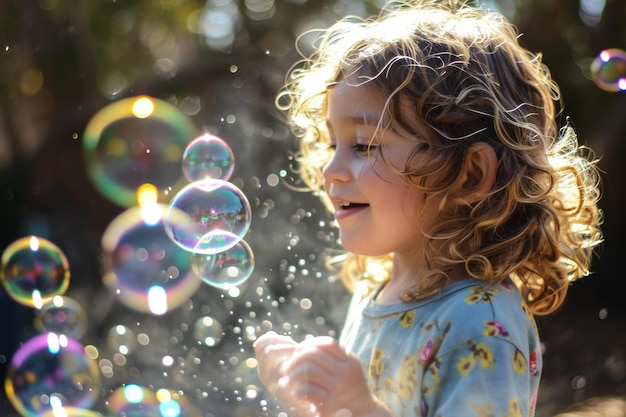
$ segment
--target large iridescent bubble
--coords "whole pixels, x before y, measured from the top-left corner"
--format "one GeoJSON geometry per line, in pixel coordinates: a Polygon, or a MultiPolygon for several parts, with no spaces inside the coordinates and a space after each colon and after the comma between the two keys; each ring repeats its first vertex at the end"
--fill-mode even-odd
{"type": "Polygon", "coordinates": [[[43,413],[38,417],[103,417],[103,415],[96,411],[74,407],[56,407],[43,413]]]}
{"type": "Polygon", "coordinates": [[[626,91],[626,52],[620,49],[613,48],[601,51],[592,63],[590,70],[592,79],[598,87],[606,91],[615,92],[622,91],[626,91]]]}
{"type": "Polygon", "coordinates": [[[29,340],[19,348],[12,358],[5,383],[5,388],[7,396],[18,412],[25,417],[35,417],[54,408],[69,407],[88,409],[94,404],[98,397],[100,389],[100,376],[97,365],[94,360],[87,356],[83,345],[71,338],[53,333],[44,333],[29,340]]]}
{"type": "Polygon", "coordinates": [[[214,179],[206,179],[201,181],[196,181],[184,187],[171,201],[164,222],[166,232],[172,241],[188,252],[208,254],[213,254],[224,251],[234,246],[246,233],[249,228],[251,220],[251,210],[249,202],[241,190],[231,183],[226,181],[214,179]]]}
{"type": "Polygon", "coordinates": [[[204,134],[188,144],[183,155],[183,172],[186,178],[191,182],[212,178],[216,179],[229,180],[234,170],[234,155],[229,145],[222,139],[216,136],[209,134],[204,134]]]}
{"type": "Polygon", "coordinates": [[[192,121],[174,106],[164,101],[146,96],[140,96],[120,100],[107,106],[94,115],[86,127],[83,140],[84,154],[89,175],[93,183],[104,196],[120,206],[129,207],[135,204],[135,194],[138,187],[145,183],[154,184],[159,191],[159,201],[169,201],[170,193],[181,188],[185,183],[181,170],[180,162],[185,148],[196,135],[196,128],[192,121]]]}
{"type": "Polygon", "coordinates": [[[65,293],[69,285],[70,275],[69,264],[64,254],[56,245],[44,238],[33,236],[28,236],[15,241],[4,250],[1,260],[0,278],[8,294],[16,301],[27,306],[40,308],[55,296],[65,293]]]}
{"type": "MultiPolygon", "coordinates": [[[[113,220],[105,231],[102,240],[104,274],[103,279],[104,283],[118,298],[125,305],[135,310],[155,314],[163,314],[178,307],[196,291],[202,283],[191,270],[189,254],[171,241],[164,231],[163,216],[168,207],[161,204],[149,204],[143,207],[136,206],[128,209],[113,220]]],[[[177,227],[175,220],[169,219],[174,222],[173,226],[177,227]]]]}

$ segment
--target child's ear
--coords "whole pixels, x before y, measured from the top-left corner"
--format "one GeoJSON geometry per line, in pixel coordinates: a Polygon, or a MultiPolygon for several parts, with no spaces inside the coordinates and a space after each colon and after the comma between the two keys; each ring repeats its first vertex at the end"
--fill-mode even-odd
{"type": "Polygon", "coordinates": [[[464,203],[471,204],[481,199],[493,189],[495,182],[498,162],[496,154],[493,148],[485,142],[477,142],[471,146],[466,155],[463,166],[461,170],[461,174],[457,180],[456,188],[464,203]]]}

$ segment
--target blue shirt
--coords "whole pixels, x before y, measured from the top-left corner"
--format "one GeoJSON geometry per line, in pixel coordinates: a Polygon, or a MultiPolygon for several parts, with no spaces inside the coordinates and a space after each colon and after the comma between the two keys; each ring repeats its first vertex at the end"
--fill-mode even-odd
{"type": "Polygon", "coordinates": [[[422,300],[407,303],[379,304],[373,300],[376,294],[357,288],[351,302],[345,326],[340,339],[342,345],[361,360],[371,389],[377,397],[390,408],[396,417],[422,416],[427,417],[533,417],[541,371],[541,354],[539,338],[533,317],[515,285],[508,280],[498,284],[487,284],[472,278],[448,286],[436,295],[422,300]]]}

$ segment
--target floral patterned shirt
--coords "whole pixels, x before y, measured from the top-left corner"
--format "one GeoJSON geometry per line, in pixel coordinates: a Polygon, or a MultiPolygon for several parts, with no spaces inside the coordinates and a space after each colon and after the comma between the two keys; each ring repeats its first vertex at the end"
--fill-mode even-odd
{"type": "Polygon", "coordinates": [[[468,279],[449,286],[433,297],[409,303],[378,304],[374,301],[375,293],[367,295],[364,291],[355,291],[341,338],[342,345],[360,358],[371,389],[379,399],[391,409],[396,417],[422,416],[427,417],[533,417],[541,371],[541,354],[539,338],[533,317],[514,284],[508,281],[497,284],[486,284],[478,280],[468,279]]]}

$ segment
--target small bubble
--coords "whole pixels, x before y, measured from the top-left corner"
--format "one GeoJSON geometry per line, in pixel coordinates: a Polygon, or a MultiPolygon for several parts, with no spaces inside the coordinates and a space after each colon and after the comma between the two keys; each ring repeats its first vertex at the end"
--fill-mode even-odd
{"type": "Polygon", "coordinates": [[[222,252],[214,254],[193,253],[191,257],[191,264],[194,271],[204,282],[214,287],[227,290],[240,285],[247,281],[254,269],[255,262],[252,250],[248,244],[242,239],[232,247],[222,252]]]}
{"type": "Polygon", "coordinates": [[[186,178],[191,182],[201,180],[208,178],[219,179],[227,181],[229,180],[234,170],[234,155],[229,145],[222,139],[216,136],[209,134],[204,134],[191,142],[186,148],[183,154],[183,172],[186,178]]]}
{"type": "Polygon", "coordinates": [[[605,308],[601,308],[598,315],[599,317],[599,319],[603,320],[607,318],[608,316],[608,310],[605,308]]]}
{"type": "Polygon", "coordinates": [[[576,376],[572,379],[571,384],[572,389],[577,390],[583,389],[586,385],[586,378],[582,376],[578,375],[580,376],[576,376]]]}
{"type": "Polygon", "coordinates": [[[301,309],[305,310],[309,310],[312,306],[312,302],[311,300],[307,298],[302,298],[304,299],[301,299],[299,304],[301,309]]]}
{"type": "Polygon", "coordinates": [[[224,251],[236,245],[249,229],[251,220],[251,208],[248,200],[241,190],[230,182],[216,179],[207,179],[191,183],[174,196],[165,215],[164,224],[167,235],[178,245],[189,252],[196,253],[213,254],[224,251]]]}
{"type": "Polygon", "coordinates": [[[601,51],[592,63],[590,70],[592,79],[598,87],[606,91],[615,92],[622,91],[626,91],[626,52],[620,49],[613,48],[601,51]]]}
{"type": "Polygon", "coordinates": [[[46,239],[34,236],[27,236],[12,242],[4,251],[1,258],[2,266],[0,273],[0,279],[6,291],[15,301],[30,307],[42,308],[44,304],[50,301],[56,296],[64,294],[69,285],[70,277],[69,263],[63,252],[54,244],[46,239]]]}

